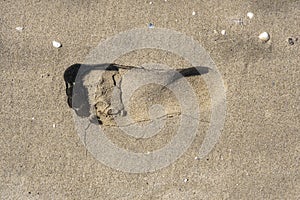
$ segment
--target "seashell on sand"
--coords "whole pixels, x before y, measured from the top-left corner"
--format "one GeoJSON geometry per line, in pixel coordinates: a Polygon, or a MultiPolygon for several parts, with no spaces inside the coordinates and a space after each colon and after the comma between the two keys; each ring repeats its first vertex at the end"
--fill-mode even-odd
{"type": "Polygon", "coordinates": [[[248,18],[251,19],[255,16],[254,15],[252,12],[248,12],[247,15],[248,18]]]}
{"type": "Polygon", "coordinates": [[[62,47],[62,44],[61,43],[56,41],[52,41],[52,43],[53,47],[58,48],[62,47]]]}
{"type": "Polygon", "coordinates": [[[262,42],[267,42],[270,38],[270,37],[269,33],[265,32],[262,33],[258,36],[260,40],[264,41],[262,42]]]}

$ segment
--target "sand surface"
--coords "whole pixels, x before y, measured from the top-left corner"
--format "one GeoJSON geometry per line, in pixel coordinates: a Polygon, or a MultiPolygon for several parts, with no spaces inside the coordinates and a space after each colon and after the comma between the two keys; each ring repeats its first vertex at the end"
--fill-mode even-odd
{"type": "MultiPolygon", "coordinates": [[[[0,90],[1,94],[0,133],[0,199],[300,199],[300,176],[299,172],[300,150],[300,98],[299,86],[300,80],[300,1],[295,0],[285,1],[228,1],[181,1],[177,0],[141,1],[47,1],[33,0],[7,1],[1,0],[0,5],[0,90]],[[88,54],[102,41],[121,32],[136,28],[147,28],[150,22],[155,28],[163,28],[175,30],[191,37],[202,45],[210,55],[222,76],[226,90],[226,117],[221,136],[211,152],[200,160],[195,160],[209,123],[210,108],[209,93],[202,78],[188,77],[201,106],[198,131],[194,141],[186,152],[172,164],[162,169],[149,173],[128,173],[111,168],[100,162],[87,150],[77,133],[72,111],[66,101],[63,73],[71,64],[84,62],[88,54]],[[265,31],[270,34],[270,40],[264,44],[258,39],[258,35],[265,31]],[[53,48],[52,40],[62,42],[62,48],[53,48]],[[254,16],[251,20],[247,17],[247,12],[253,12],[254,16]],[[288,42],[290,37],[293,41],[293,45],[288,42]],[[226,31],[226,35],[221,34],[222,29],[226,31]],[[23,30],[15,29],[23,26],[23,30]]],[[[111,129],[106,132],[108,138],[121,147],[131,151],[144,152],[151,151],[164,146],[174,135],[179,122],[176,118],[170,118],[166,126],[162,131],[163,135],[152,137],[147,140],[137,140],[111,129]]],[[[148,62],[157,62],[167,64],[175,68],[189,67],[189,63],[175,55],[157,50],[146,50],[130,53],[115,61],[125,65],[138,65],[148,62]]],[[[141,111],[134,114],[136,119],[144,119],[145,109],[139,108],[135,102],[132,109],[141,111]]]]}

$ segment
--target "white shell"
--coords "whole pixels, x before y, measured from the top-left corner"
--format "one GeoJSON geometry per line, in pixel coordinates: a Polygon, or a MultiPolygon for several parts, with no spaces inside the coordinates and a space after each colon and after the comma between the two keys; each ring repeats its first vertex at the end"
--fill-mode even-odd
{"type": "Polygon", "coordinates": [[[248,18],[251,19],[255,16],[254,15],[252,12],[248,12],[247,15],[248,18]]]}
{"type": "Polygon", "coordinates": [[[52,41],[52,43],[53,47],[58,48],[60,48],[62,46],[61,43],[60,43],[56,41],[52,41]]]}
{"type": "Polygon", "coordinates": [[[269,40],[270,39],[270,35],[266,32],[264,32],[259,35],[259,39],[265,42],[269,40]]]}
{"type": "Polygon", "coordinates": [[[222,30],[221,33],[222,35],[226,35],[226,31],[224,30],[222,30]]]}
{"type": "Polygon", "coordinates": [[[16,27],[16,30],[21,32],[23,29],[23,27],[16,27]]]}
{"type": "Polygon", "coordinates": [[[193,16],[197,14],[196,13],[194,10],[192,13],[193,16]]]}

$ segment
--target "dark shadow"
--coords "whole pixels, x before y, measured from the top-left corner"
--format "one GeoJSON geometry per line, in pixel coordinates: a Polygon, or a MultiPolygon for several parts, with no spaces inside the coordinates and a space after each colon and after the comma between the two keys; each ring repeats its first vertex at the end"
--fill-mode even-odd
{"type": "Polygon", "coordinates": [[[207,74],[209,72],[210,68],[206,67],[196,66],[198,67],[194,67],[182,69],[178,69],[175,71],[180,72],[174,75],[174,79],[172,79],[172,83],[173,82],[183,77],[188,77],[200,75],[207,74]]]}
{"type": "MultiPolygon", "coordinates": [[[[90,106],[91,106],[88,101],[88,92],[87,88],[83,85],[83,80],[84,76],[93,70],[119,71],[117,65],[113,64],[88,65],[80,64],[76,63],[67,68],[64,73],[64,79],[66,87],[66,91],[67,99],[68,106],[74,110],[78,116],[83,117],[90,117],[91,115],[90,110],[90,106]]],[[[97,118],[92,118],[89,120],[93,123],[101,124],[102,122],[97,118]]]]}
{"type": "Polygon", "coordinates": [[[205,74],[209,72],[209,68],[207,67],[190,67],[192,68],[180,69],[177,71],[184,77],[188,77],[192,76],[201,75],[205,74]]]}

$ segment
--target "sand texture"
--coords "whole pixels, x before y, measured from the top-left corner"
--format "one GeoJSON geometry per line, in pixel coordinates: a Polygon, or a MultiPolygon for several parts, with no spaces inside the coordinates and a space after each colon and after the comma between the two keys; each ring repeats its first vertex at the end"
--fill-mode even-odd
{"type": "MultiPolygon", "coordinates": [[[[60,1],[36,0],[2,1],[0,3],[0,88],[1,96],[0,131],[0,199],[9,199],[161,199],[300,199],[300,131],[300,65],[300,0],[272,1],[263,0],[259,1],[230,0],[194,1],[165,0],[145,1],[98,1],[64,0],[60,1]],[[161,148],[172,141],[181,125],[181,119],[188,119],[190,124],[196,123],[193,111],[199,110],[195,138],[189,147],[176,161],[161,169],[145,173],[128,173],[108,166],[98,160],[86,147],[94,142],[91,134],[78,134],[73,110],[68,106],[64,78],[64,71],[73,64],[86,62],[87,57],[100,43],[113,36],[135,28],[143,28],[155,31],[161,28],[177,31],[191,37],[200,44],[210,56],[222,77],[226,94],[226,115],[221,134],[212,150],[203,159],[195,159],[209,127],[214,103],[205,79],[215,74],[213,70],[203,75],[184,77],[199,104],[188,105],[191,110],[182,110],[171,89],[153,84],[148,84],[135,91],[128,105],[123,106],[116,97],[112,103],[113,88],[122,86],[130,90],[134,79],[147,80],[148,74],[143,78],[138,73],[135,78],[122,79],[124,71],[105,71],[103,77],[90,78],[93,94],[90,99],[99,118],[103,120],[102,129],[108,139],[122,149],[146,154],[161,148]],[[136,135],[125,135],[117,124],[115,118],[123,119],[130,115],[135,123],[120,122],[125,128],[138,123],[153,123],[158,128],[157,119],[162,119],[164,123],[158,135],[142,131],[136,135]],[[264,43],[257,37],[266,30],[271,38],[264,43]],[[59,41],[63,46],[55,48],[51,41],[59,41]],[[160,113],[157,103],[164,107],[165,113],[160,113]],[[252,20],[247,17],[247,12],[254,12],[252,20]]],[[[173,69],[191,68],[192,64],[182,57],[160,49],[143,49],[133,51],[115,59],[115,63],[130,66],[142,66],[146,63],[161,63],[173,69]]],[[[134,39],[121,42],[130,47],[134,39]]],[[[170,88],[179,88],[183,84],[170,84],[170,88]]],[[[183,41],[175,41],[179,48],[183,41]]],[[[186,96],[184,102],[190,102],[186,96]]]]}

